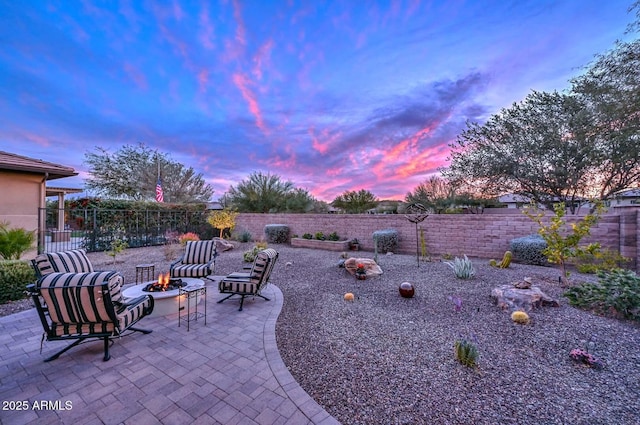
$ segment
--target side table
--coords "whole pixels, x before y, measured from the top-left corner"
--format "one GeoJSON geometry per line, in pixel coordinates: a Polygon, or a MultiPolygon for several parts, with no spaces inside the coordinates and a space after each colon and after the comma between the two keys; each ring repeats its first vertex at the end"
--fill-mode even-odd
{"type": "Polygon", "coordinates": [[[196,287],[191,287],[187,286],[179,289],[178,304],[178,312],[179,328],[181,325],[182,320],[186,320],[187,324],[187,331],[190,331],[190,321],[197,321],[200,317],[204,317],[204,325],[206,326],[207,309],[206,308],[206,299],[207,288],[206,286],[196,287]],[[204,312],[198,311],[199,297],[204,297],[204,312]],[[182,313],[186,309],[186,315],[182,313]],[[195,310],[192,312],[192,308],[195,310]]]}
{"type": "Polygon", "coordinates": [[[149,281],[155,280],[155,264],[141,264],[136,266],[136,284],[149,281]]]}

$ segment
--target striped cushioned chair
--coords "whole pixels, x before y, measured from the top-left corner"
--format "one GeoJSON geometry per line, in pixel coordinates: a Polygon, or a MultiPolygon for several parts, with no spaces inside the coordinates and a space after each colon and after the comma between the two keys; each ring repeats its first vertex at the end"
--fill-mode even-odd
{"type": "Polygon", "coordinates": [[[220,303],[235,295],[241,296],[239,311],[242,311],[245,297],[250,296],[258,296],[268,301],[269,299],[259,293],[268,284],[269,278],[279,254],[273,249],[269,248],[261,251],[257,254],[250,272],[237,272],[229,274],[222,279],[219,284],[219,292],[231,294],[217,302],[220,303]]]}
{"type": "Polygon", "coordinates": [[[75,340],[74,342],[45,360],[45,362],[53,360],[71,348],[90,338],[96,338],[104,340],[104,361],[110,360],[109,341],[111,337],[120,337],[126,330],[138,331],[146,334],[152,331],[132,327],[139,320],[153,311],[154,301],[150,295],[144,295],[126,303],[122,300],[121,289],[123,278],[118,272],[105,272],[69,273],[50,272],[39,278],[36,283],[26,286],[36,307],[48,341],[67,340],[75,340]]]}
{"type": "Polygon", "coordinates": [[[215,259],[217,255],[215,240],[207,240],[205,241],[188,241],[186,245],[186,250],[182,257],[170,265],[170,275],[172,278],[187,277],[199,278],[203,277],[206,278],[213,273],[215,266],[215,259]]]}
{"type": "Polygon", "coordinates": [[[38,277],[51,273],[78,273],[93,272],[94,268],[86,255],[86,251],[82,249],[67,251],[41,254],[31,261],[38,277]]]}

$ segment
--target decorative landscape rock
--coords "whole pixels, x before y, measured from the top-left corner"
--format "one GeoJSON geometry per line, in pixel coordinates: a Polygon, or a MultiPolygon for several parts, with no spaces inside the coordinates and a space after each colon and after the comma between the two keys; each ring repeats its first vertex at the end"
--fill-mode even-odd
{"type": "Polygon", "coordinates": [[[363,264],[366,272],[366,276],[368,277],[381,275],[383,273],[381,268],[378,266],[374,260],[366,258],[350,258],[345,261],[344,266],[345,268],[350,274],[355,275],[357,264],[363,264]]]}
{"type": "Polygon", "coordinates": [[[214,240],[216,245],[216,249],[219,251],[225,251],[229,250],[234,249],[234,247],[233,243],[218,237],[216,237],[212,239],[214,240]]]}
{"type": "Polygon", "coordinates": [[[534,308],[539,308],[545,306],[559,307],[558,301],[550,297],[546,294],[538,287],[532,286],[526,289],[521,289],[517,288],[512,284],[498,286],[492,290],[491,296],[494,301],[501,309],[510,311],[517,310],[529,311],[534,308]]]}

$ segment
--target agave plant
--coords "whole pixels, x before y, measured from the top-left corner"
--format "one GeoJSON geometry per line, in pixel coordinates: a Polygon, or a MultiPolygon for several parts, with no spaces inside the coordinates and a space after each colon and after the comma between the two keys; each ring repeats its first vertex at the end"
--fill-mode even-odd
{"type": "Polygon", "coordinates": [[[455,257],[453,261],[445,261],[445,264],[452,268],[455,274],[458,278],[465,279],[469,279],[475,276],[475,270],[471,261],[465,254],[463,258],[455,257]]]}
{"type": "Polygon", "coordinates": [[[467,339],[462,338],[455,341],[454,347],[455,351],[455,358],[462,364],[468,367],[475,368],[477,365],[478,357],[479,355],[477,347],[473,342],[467,339]]]}

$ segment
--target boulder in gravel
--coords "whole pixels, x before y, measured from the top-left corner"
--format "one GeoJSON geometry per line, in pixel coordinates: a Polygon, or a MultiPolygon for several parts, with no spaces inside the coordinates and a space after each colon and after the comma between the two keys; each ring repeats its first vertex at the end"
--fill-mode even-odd
{"type": "Polygon", "coordinates": [[[358,264],[363,264],[366,272],[367,277],[380,275],[383,273],[381,268],[378,266],[374,260],[366,258],[350,258],[345,261],[344,266],[347,271],[354,276],[358,264]]]}
{"type": "Polygon", "coordinates": [[[235,246],[230,242],[221,238],[217,237],[212,239],[215,240],[216,248],[217,250],[221,251],[225,251],[233,249],[235,246]]]}
{"type": "Polygon", "coordinates": [[[517,288],[512,284],[498,286],[492,290],[491,296],[495,303],[502,309],[511,311],[518,310],[529,311],[534,308],[539,308],[545,306],[551,306],[555,307],[559,306],[559,302],[546,294],[538,287],[534,286],[524,289],[517,288]]]}

